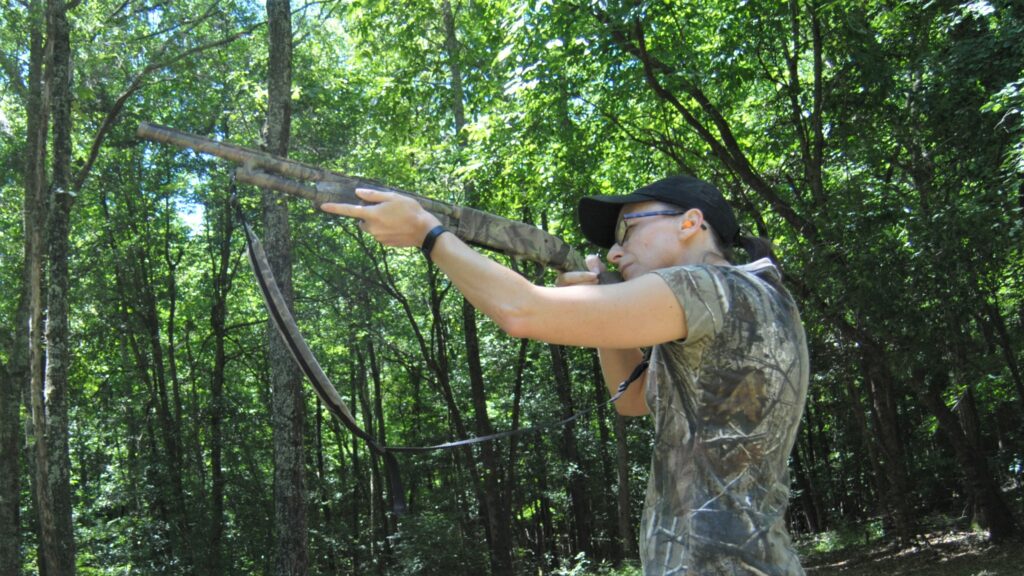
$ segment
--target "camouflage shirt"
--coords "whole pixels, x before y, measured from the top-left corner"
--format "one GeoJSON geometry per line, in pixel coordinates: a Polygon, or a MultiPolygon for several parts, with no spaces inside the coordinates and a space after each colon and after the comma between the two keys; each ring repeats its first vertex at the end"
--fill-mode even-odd
{"type": "Polygon", "coordinates": [[[799,313],[776,268],[766,259],[742,267],[682,266],[655,271],[668,283],[686,312],[688,338],[654,347],[644,396],[656,422],[652,463],[640,533],[641,556],[645,575],[719,575],[804,574],[783,522],[789,496],[788,460],[804,405],[808,382],[808,352],[799,313]]]}

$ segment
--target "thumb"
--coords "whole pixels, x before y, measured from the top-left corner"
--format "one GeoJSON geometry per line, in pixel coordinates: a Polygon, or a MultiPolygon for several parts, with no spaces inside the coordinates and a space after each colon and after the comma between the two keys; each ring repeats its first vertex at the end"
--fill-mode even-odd
{"type": "Polygon", "coordinates": [[[587,269],[591,272],[598,273],[598,274],[607,270],[606,266],[601,260],[598,255],[594,254],[590,254],[585,257],[585,262],[587,269]]]}

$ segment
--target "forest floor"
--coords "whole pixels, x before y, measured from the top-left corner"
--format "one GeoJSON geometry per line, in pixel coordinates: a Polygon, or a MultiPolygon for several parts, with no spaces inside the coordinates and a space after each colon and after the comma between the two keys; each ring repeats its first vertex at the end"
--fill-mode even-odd
{"type": "Polygon", "coordinates": [[[904,549],[880,542],[849,545],[827,551],[817,551],[815,542],[804,542],[800,544],[803,562],[808,575],[819,576],[838,574],[844,576],[925,576],[1019,576],[1024,574],[1024,542],[1017,541],[997,546],[986,543],[986,532],[949,529],[930,533],[921,537],[916,545],[904,549]]]}

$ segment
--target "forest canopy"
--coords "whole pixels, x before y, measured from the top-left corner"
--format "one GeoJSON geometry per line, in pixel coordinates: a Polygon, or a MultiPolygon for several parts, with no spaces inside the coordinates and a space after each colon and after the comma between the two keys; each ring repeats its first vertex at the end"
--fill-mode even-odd
{"type": "MultiPolygon", "coordinates": [[[[1024,6],[1014,0],[562,1],[184,0],[175,2],[4,0],[0,12],[0,426],[0,574],[248,573],[533,574],[600,565],[631,566],[652,441],[650,420],[621,418],[609,407],[595,351],[513,339],[476,312],[417,250],[382,250],[350,221],[328,217],[304,202],[238,183],[228,162],[135,138],[144,120],[259,149],[535,225],[590,253],[574,213],[580,196],[626,192],[668,174],[689,173],[715,183],[729,198],[746,233],[769,238],[807,329],[813,369],[808,401],[791,461],[790,531],[798,538],[865,524],[886,541],[905,544],[936,526],[972,526],[998,544],[1019,532],[1024,450],[1024,6]],[[383,462],[326,411],[278,342],[248,266],[232,196],[266,240],[269,256],[304,335],[361,426],[385,445],[426,445],[551,422],[591,407],[586,416],[564,427],[462,449],[399,457],[408,514],[398,519],[383,462]]],[[[555,272],[493,254],[535,283],[551,284],[555,272]]]]}

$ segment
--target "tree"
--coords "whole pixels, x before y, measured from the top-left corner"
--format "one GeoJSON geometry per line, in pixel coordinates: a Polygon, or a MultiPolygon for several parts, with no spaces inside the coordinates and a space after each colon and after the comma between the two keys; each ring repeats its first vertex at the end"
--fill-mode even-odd
{"type": "MultiPolygon", "coordinates": [[[[283,574],[305,574],[308,569],[304,442],[305,414],[301,374],[295,365],[285,344],[272,328],[269,332],[269,355],[273,393],[272,414],[274,437],[274,487],[276,542],[276,572],[283,574]]],[[[292,47],[291,5],[288,0],[267,2],[269,52],[267,121],[265,127],[266,148],[269,152],[282,157],[287,156],[291,125],[292,47]]],[[[294,299],[292,280],[290,233],[287,202],[279,192],[263,190],[263,210],[268,260],[287,304],[291,307],[294,299]]]]}

